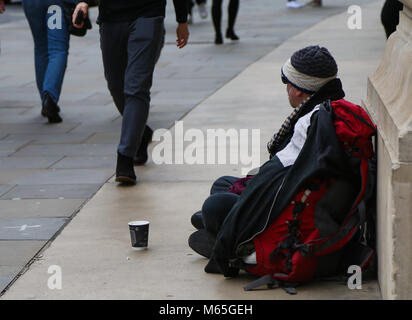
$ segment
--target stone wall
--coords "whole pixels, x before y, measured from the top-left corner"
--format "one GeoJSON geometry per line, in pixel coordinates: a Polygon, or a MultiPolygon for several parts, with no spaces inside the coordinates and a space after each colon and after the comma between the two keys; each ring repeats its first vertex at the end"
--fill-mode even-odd
{"type": "Polygon", "coordinates": [[[368,91],[365,105],[373,120],[378,126],[378,137],[377,142],[378,156],[378,277],[383,299],[412,299],[412,0],[401,0],[405,7],[400,14],[400,22],[395,33],[388,39],[383,59],[379,67],[368,79],[368,91]]]}

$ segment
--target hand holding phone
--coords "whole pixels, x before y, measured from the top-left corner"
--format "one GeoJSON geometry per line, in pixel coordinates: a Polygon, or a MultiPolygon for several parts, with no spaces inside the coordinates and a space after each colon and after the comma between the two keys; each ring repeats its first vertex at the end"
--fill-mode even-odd
{"type": "Polygon", "coordinates": [[[83,21],[84,23],[85,18],[83,12],[84,11],[79,10],[75,19],[75,25],[82,25],[83,21]]]}

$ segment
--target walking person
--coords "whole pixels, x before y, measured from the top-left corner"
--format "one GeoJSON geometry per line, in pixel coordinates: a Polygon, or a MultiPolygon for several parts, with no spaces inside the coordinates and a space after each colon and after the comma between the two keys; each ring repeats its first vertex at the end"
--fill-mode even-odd
{"type": "Polygon", "coordinates": [[[5,12],[5,5],[4,0],[0,0],[0,14],[5,12]]]}
{"type": "MultiPolygon", "coordinates": [[[[115,0],[101,0],[99,4],[100,42],[102,53],[105,76],[109,90],[116,106],[123,117],[120,141],[117,152],[116,181],[125,184],[136,184],[136,178],[134,170],[134,164],[144,164],[147,160],[147,146],[150,141],[153,132],[146,124],[148,118],[150,103],[150,92],[155,65],[160,55],[164,40],[164,21],[166,5],[166,0],[115,0]]],[[[187,24],[188,8],[186,0],[173,0],[178,25],[176,42],[179,49],[187,44],[189,33],[187,24]]],[[[88,1],[81,1],[76,7],[73,16],[73,22],[77,28],[83,26],[75,24],[75,18],[80,10],[87,16],[88,1]]]]}
{"type": "Polygon", "coordinates": [[[48,25],[49,19],[54,15],[58,16],[54,10],[48,10],[54,6],[58,6],[63,13],[63,0],[23,0],[23,8],[31,30],[34,42],[35,69],[36,81],[42,103],[41,115],[48,118],[49,123],[60,123],[62,119],[59,114],[60,109],[57,104],[59,100],[63,81],[66,69],[69,49],[69,40],[70,38],[66,22],[61,13],[61,19],[54,21],[57,25],[48,25]]]}
{"type": "Polygon", "coordinates": [[[188,23],[191,24],[193,23],[193,9],[196,3],[198,7],[199,14],[202,20],[207,19],[208,15],[206,4],[207,0],[188,0],[188,4],[189,8],[188,7],[189,14],[188,23]]]}
{"type": "Polygon", "coordinates": [[[295,0],[288,0],[286,4],[286,7],[289,8],[300,8],[304,6],[304,4],[302,4],[295,0]]]}
{"type": "Polygon", "coordinates": [[[396,31],[396,28],[399,23],[399,16],[400,10],[401,12],[403,8],[403,4],[400,1],[396,0],[386,0],[382,9],[381,14],[381,21],[384,27],[387,39],[394,32],[396,31]]]}
{"type": "MultiPolygon", "coordinates": [[[[212,7],[212,15],[213,23],[215,31],[215,44],[219,45],[223,43],[223,38],[221,30],[222,12],[222,4],[223,0],[213,0],[212,7]]],[[[226,32],[226,38],[233,40],[239,40],[239,37],[235,34],[234,29],[235,24],[239,8],[239,0],[229,0],[228,11],[229,18],[228,19],[228,26],[226,32]]]]}

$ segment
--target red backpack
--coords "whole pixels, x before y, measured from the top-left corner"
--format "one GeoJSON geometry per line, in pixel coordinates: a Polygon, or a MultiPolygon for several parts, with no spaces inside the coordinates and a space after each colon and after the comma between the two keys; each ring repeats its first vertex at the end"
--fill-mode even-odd
{"type": "MultiPolygon", "coordinates": [[[[348,183],[331,178],[316,178],[306,182],[290,203],[277,219],[262,232],[253,239],[256,255],[257,265],[246,270],[262,278],[246,286],[244,290],[250,290],[262,285],[287,287],[289,293],[296,293],[293,287],[299,284],[307,282],[315,278],[319,272],[320,266],[320,258],[329,256],[339,251],[354,239],[355,235],[364,234],[365,221],[372,214],[367,214],[366,209],[373,207],[375,194],[374,189],[375,168],[372,138],[375,134],[376,128],[365,111],[359,106],[342,99],[330,103],[334,116],[334,125],[339,142],[353,163],[354,170],[360,170],[361,181],[359,185],[353,187],[352,196],[342,199],[343,192],[348,194],[348,183]],[[339,217],[335,216],[333,222],[330,217],[337,213],[327,209],[327,202],[334,204],[335,199],[341,200],[344,205],[339,217]],[[332,233],[325,228],[330,223],[336,223],[336,227],[332,233]]],[[[373,250],[364,250],[360,267],[365,269],[373,255],[373,250]]]]}

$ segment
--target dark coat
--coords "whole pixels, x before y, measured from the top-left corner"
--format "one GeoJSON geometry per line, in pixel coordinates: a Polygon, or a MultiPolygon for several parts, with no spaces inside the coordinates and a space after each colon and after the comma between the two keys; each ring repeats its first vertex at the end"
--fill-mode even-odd
{"type": "MultiPolygon", "coordinates": [[[[250,181],[237,202],[229,213],[223,224],[217,237],[211,261],[205,270],[209,272],[212,268],[216,273],[216,267],[210,268],[210,265],[217,266],[220,272],[227,276],[236,275],[238,270],[231,267],[231,261],[239,259],[239,253],[244,245],[249,243],[254,237],[265,230],[281,213],[307,179],[324,175],[330,177],[336,177],[348,175],[346,156],[339,144],[333,123],[333,114],[329,106],[321,106],[319,110],[312,115],[311,124],[308,130],[307,140],[293,166],[284,167],[276,156],[262,165],[257,175],[250,181]]],[[[301,110],[301,116],[307,114],[322,101],[341,99],[343,94],[340,81],[337,79],[330,82],[309,100],[301,110]]],[[[293,130],[284,140],[282,150],[290,140],[293,134],[293,130]]]]}

